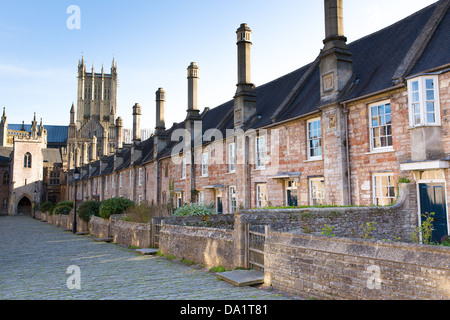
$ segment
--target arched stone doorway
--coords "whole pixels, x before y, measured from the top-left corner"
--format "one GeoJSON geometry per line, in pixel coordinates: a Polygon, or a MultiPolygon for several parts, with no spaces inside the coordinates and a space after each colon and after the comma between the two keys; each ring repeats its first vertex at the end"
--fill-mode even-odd
{"type": "Polygon", "coordinates": [[[32,211],[32,205],[31,200],[24,196],[19,202],[17,208],[17,213],[20,215],[31,215],[32,211]]]}

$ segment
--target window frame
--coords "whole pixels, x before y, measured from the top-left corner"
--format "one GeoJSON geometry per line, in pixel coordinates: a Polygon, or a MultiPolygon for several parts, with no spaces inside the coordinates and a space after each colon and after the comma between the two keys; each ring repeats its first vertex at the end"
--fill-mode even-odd
{"type": "Polygon", "coordinates": [[[268,203],[267,194],[267,183],[257,183],[256,186],[256,207],[258,208],[262,208],[267,207],[267,201],[268,203]],[[260,197],[262,193],[261,191],[261,187],[264,187],[264,199],[260,199],[262,198],[260,197]]]}
{"type": "Polygon", "coordinates": [[[187,162],[186,157],[183,157],[182,160],[181,177],[181,179],[186,179],[187,169],[187,162]]]}
{"type": "Polygon", "coordinates": [[[202,152],[202,158],[201,173],[201,177],[208,177],[209,173],[209,156],[208,152],[204,152],[203,154],[202,152]],[[206,162],[205,164],[205,160],[206,158],[206,162]]]}
{"type": "Polygon", "coordinates": [[[439,77],[436,75],[425,75],[423,76],[416,77],[407,80],[408,96],[409,124],[410,128],[415,128],[427,126],[441,126],[440,104],[439,83],[439,77]],[[427,103],[431,101],[427,99],[427,84],[427,80],[433,80],[433,88],[434,118],[435,122],[428,122],[428,116],[427,103]],[[415,117],[416,114],[419,114],[420,118],[420,122],[416,124],[415,117]],[[414,93],[417,92],[418,96],[418,101],[413,101],[414,93]],[[413,84],[417,82],[418,86],[418,90],[414,91],[413,88],[413,84]],[[418,104],[419,112],[420,113],[415,112],[415,104],[418,104]]]}
{"type": "MultiPolygon", "coordinates": [[[[390,100],[385,100],[374,103],[368,104],[369,126],[370,151],[373,152],[385,151],[389,151],[393,150],[393,132],[392,127],[393,129],[392,122],[392,105],[390,100]],[[384,135],[388,142],[388,137],[391,137],[391,145],[388,145],[379,147],[375,147],[374,142],[374,136],[373,129],[376,128],[381,128],[383,125],[379,124],[375,127],[373,125],[373,116],[372,111],[373,107],[387,106],[385,105],[389,105],[391,122],[390,123],[390,135],[384,135]]],[[[383,126],[386,126],[387,128],[387,123],[383,126]]],[[[377,113],[379,110],[377,108],[377,113]]],[[[386,113],[383,114],[386,115],[386,113]]],[[[378,114],[379,117],[379,112],[378,114]]],[[[380,138],[381,140],[381,135],[380,138]]]]}
{"type": "Polygon", "coordinates": [[[266,164],[265,159],[266,161],[266,150],[267,144],[266,135],[260,135],[256,137],[255,142],[255,168],[258,169],[265,169],[266,164]],[[260,141],[264,141],[263,147],[264,146],[263,150],[260,150],[260,141]]]}
{"type": "Polygon", "coordinates": [[[237,193],[236,186],[233,185],[228,187],[228,197],[229,209],[230,213],[234,213],[237,209],[237,193]],[[234,189],[234,191],[232,194],[232,189],[234,189]]]}
{"type": "Polygon", "coordinates": [[[228,172],[231,173],[235,173],[236,171],[236,143],[234,142],[232,142],[228,144],[227,152],[228,150],[228,172]]]}
{"type": "Polygon", "coordinates": [[[142,186],[142,167],[141,167],[139,168],[138,169],[138,186],[142,186]]]}
{"type": "Polygon", "coordinates": [[[317,177],[313,178],[309,178],[308,184],[309,186],[309,200],[310,206],[320,206],[325,204],[325,181],[324,177],[317,177]],[[314,197],[313,188],[313,183],[315,182],[320,182],[322,183],[323,191],[323,196],[322,198],[316,197],[314,197]],[[321,203],[317,203],[314,201],[318,199],[321,200],[321,203]]]}
{"type": "Polygon", "coordinates": [[[319,117],[307,120],[306,124],[307,144],[307,159],[311,161],[320,160],[324,159],[323,158],[323,154],[322,137],[322,122],[320,117],[319,117]],[[317,139],[317,137],[313,138],[310,138],[310,124],[315,122],[317,122],[320,124],[320,128],[319,133],[320,131],[320,135],[317,139]],[[311,150],[312,150],[310,141],[312,141],[313,140],[319,140],[319,145],[320,147],[313,149],[320,149],[320,155],[318,156],[312,156],[311,154],[311,150]]]}
{"type": "MultiPolygon", "coordinates": [[[[380,206],[391,205],[395,202],[397,194],[396,188],[394,180],[394,173],[392,172],[384,172],[382,173],[373,173],[372,176],[372,201],[373,205],[380,206]],[[393,196],[381,197],[383,196],[379,197],[377,195],[377,188],[392,188],[393,192],[394,192],[393,196]],[[377,186],[376,183],[378,177],[390,177],[391,184],[386,186],[380,185],[382,186],[377,186]],[[393,199],[387,204],[378,204],[377,199],[393,199]]],[[[389,179],[388,182],[389,184],[389,179]]]]}
{"type": "Polygon", "coordinates": [[[27,168],[32,168],[32,156],[30,152],[26,152],[24,155],[24,166],[22,167],[27,168]]]}

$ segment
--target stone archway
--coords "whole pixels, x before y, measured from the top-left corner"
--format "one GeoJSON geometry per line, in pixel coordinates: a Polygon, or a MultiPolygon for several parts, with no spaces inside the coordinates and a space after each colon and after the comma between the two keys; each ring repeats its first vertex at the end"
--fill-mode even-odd
{"type": "Polygon", "coordinates": [[[32,203],[30,199],[28,197],[24,196],[18,203],[17,208],[17,213],[20,215],[31,215],[32,213],[32,203]]]}

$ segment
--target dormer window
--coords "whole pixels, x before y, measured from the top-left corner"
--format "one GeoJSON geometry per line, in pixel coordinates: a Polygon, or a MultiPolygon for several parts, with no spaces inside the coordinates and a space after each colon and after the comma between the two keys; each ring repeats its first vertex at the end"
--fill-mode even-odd
{"type": "Polygon", "coordinates": [[[440,118],[439,89],[438,91],[438,76],[423,76],[408,80],[408,93],[409,107],[410,127],[431,126],[437,126],[441,125],[440,118]]]}

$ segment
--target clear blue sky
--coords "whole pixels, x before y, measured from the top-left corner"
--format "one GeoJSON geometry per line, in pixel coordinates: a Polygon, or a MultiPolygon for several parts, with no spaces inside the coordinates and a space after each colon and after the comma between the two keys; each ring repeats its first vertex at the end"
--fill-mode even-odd
{"type": "MultiPolygon", "coordinates": [[[[204,107],[214,107],[231,99],[235,92],[237,75],[235,30],[245,21],[253,31],[252,64],[252,81],[258,86],[294,70],[314,60],[321,48],[324,35],[323,0],[249,0],[243,1],[189,0],[140,1],[98,0],[40,0],[0,0],[0,107],[6,107],[9,123],[30,123],[34,112],[47,124],[68,125],[71,102],[77,100],[77,63],[83,54],[89,70],[94,62],[95,70],[100,70],[103,62],[106,71],[110,68],[113,57],[117,60],[119,80],[118,113],[124,120],[124,127],[132,127],[132,105],[137,102],[143,106],[142,128],[153,128],[155,124],[155,91],[161,86],[167,91],[166,114],[166,126],[184,120],[187,103],[187,89],[186,68],[192,60],[200,66],[199,104],[202,111],[204,107]],[[68,30],[66,22],[70,15],[66,12],[69,5],[78,5],[81,11],[80,30],[68,30]]],[[[383,28],[437,1],[435,0],[344,0],[344,18],[345,34],[350,42],[383,28]]]]}

